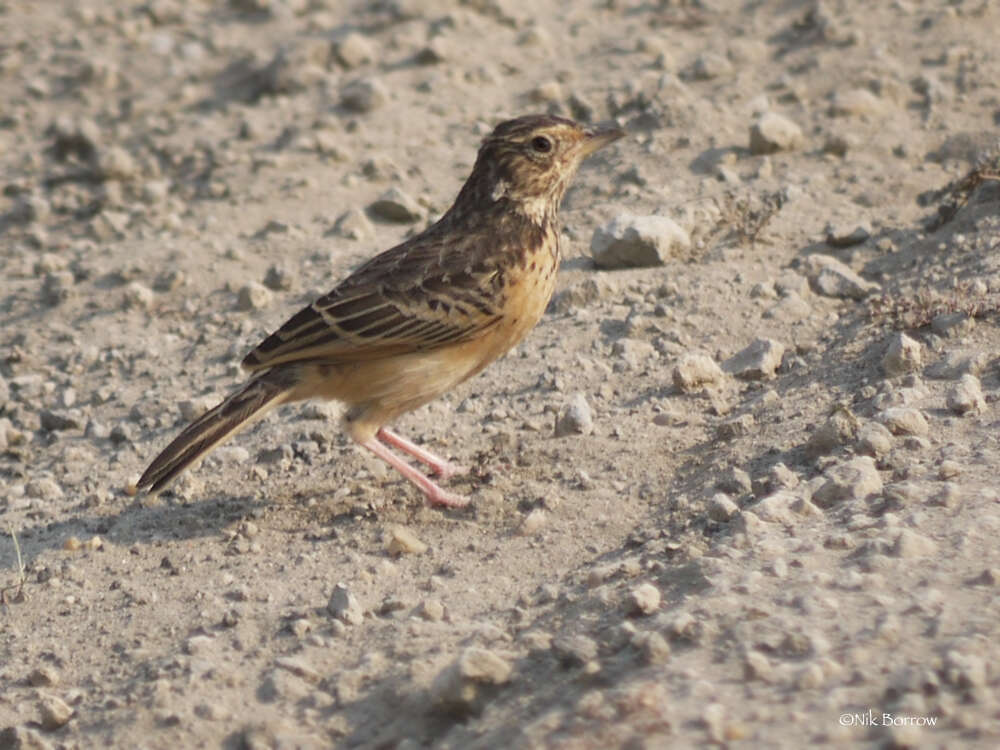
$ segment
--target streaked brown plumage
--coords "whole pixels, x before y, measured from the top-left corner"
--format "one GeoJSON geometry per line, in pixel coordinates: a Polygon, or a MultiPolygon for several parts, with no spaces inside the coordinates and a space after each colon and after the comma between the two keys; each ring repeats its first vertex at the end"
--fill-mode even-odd
{"type": "Polygon", "coordinates": [[[461,470],[400,437],[384,426],[474,375],[521,340],[540,319],[553,292],[559,260],[558,206],[579,164],[589,154],[624,135],[616,128],[588,130],[567,119],[541,115],[523,117],[502,123],[483,141],[471,174],[447,214],[425,231],[368,261],[326,295],[300,311],[247,355],[241,365],[256,375],[238,391],[188,426],[147,468],[136,486],[156,492],[223,440],[282,403],[314,398],[337,400],[348,406],[345,421],[351,438],[391,464],[425,493],[430,504],[462,507],[469,501],[445,490],[387,448],[391,444],[428,466],[433,474],[446,478],[461,470]]]}

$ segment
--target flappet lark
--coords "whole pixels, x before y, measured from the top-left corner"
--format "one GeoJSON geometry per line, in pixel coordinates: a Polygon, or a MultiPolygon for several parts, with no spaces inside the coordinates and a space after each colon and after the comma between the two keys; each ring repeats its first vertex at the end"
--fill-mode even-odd
{"type": "Polygon", "coordinates": [[[446,479],[459,469],[393,432],[385,425],[435,398],[474,375],[519,342],[540,319],[552,295],[560,257],[558,207],[582,159],[624,135],[618,128],[587,129],[567,119],[542,115],[517,118],[500,124],[482,143],[473,170],[451,208],[430,228],[368,261],[326,295],[300,311],[249,353],[241,364],[254,375],[244,386],[185,428],[151,463],[136,485],[155,493],[216,445],[279,404],[313,398],[341,401],[346,405],[345,423],[350,436],[420,487],[431,504],[461,507],[469,500],[444,489],[389,449],[394,446],[427,466],[432,474],[446,479]]]}

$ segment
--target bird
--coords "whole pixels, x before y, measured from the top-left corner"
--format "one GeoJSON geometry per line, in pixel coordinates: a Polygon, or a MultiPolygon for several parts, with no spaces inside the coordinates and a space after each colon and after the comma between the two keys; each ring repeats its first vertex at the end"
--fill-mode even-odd
{"type": "Polygon", "coordinates": [[[345,407],[343,426],[352,440],[389,464],[424,493],[429,506],[464,507],[469,498],[443,488],[431,476],[443,481],[465,470],[410,441],[389,427],[397,418],[429,402],[473,376],[521,341],[541,318],[553,294],[560,257],[559,205],[582,160],[626,134],[616,126],[588,127],[555,115],[536,114],[503,121],[482,140],[471,172],[452,205],[440,219],[421,232],[365,262],[330,291],[296,313],[244,357],[242,364],[250,379],[215,407],[194,420],[151,462],[131,490],[156,494],[213,448],[280,405],[315,398],[341,402],[345,407]],[[425,473],[390,449],[395,448],[428,468],[425,473]]]}

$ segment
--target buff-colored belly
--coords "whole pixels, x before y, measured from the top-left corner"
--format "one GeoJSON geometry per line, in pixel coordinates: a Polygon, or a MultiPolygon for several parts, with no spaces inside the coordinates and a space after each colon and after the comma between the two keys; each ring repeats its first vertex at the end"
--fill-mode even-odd
{"type": "Polygon", "coordinates": [[[308,366],[301,389],[303,396],[325,398],[342,402],[349,407],[349,421],[352,434],[363,442],[382,426],[399,416],[436,398],[460,383],[478,373],[521,341],[542,317],[554,290],[558,259],[546,251],[528,259],[525,269],[509,276],[510,281],[502,292],[504,301],[502,318],[481,334],[467,341],[433,350],[407,353],[349,363],[308,366]]]}

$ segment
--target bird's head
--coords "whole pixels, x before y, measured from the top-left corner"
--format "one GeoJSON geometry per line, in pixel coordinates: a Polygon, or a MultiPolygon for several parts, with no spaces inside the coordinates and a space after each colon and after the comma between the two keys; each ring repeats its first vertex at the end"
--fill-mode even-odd
{"type": "Polygon", "coordinates": [[[529,115],[501,123],[481,144],[475,166],[466,186],[472,188],[477,201],[492,202],[505,201],[505,206],[523,213],[537,224],[553,219],[563,196],[581,161],[595,151],[623,136],[624,132],[617,128],[586,128],[568,119],[546,115],[529,115]]]}

